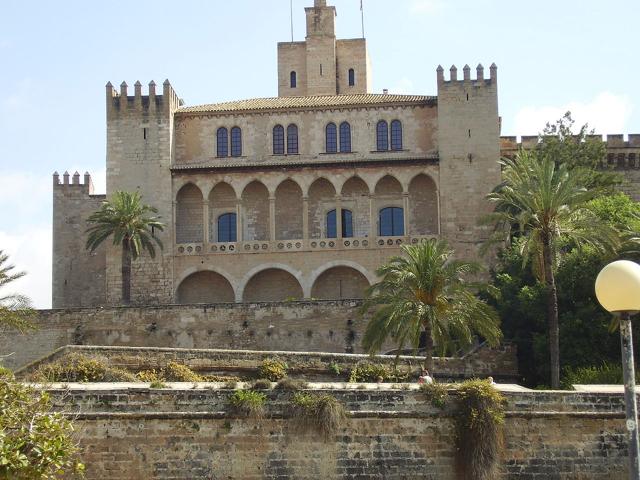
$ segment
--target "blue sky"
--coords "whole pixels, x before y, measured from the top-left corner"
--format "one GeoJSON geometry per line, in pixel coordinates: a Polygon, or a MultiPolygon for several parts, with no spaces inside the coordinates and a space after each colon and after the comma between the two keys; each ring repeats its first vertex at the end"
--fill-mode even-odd
{"type": "MultiPolygon", "coordinates": [[[[110,80],[113,84],[169,80],[187,105],[276,95],[276,42],[290,40],[289,0],[111,2],[3,0],[0,35],[0,248],[10,253],[15,264],[30,274],[15,286],[32,297],[37,307],[50,307],[51,243],[51,175],[53,171],[91,171],[100,192],[104,190],[105,137],[104,84],[110,80]]],[[[499,68],[499,105],[504,135],[536,134],[547,121],[557,119],[569,108],[580,123],[588,122],[600,133],[640,133],[640,108],[636,91],[640,75],[637,51],[640,44],[636,22],[640,15],[640,3],[636,0],[535,0],[364,0],[365,30],[373,66],[373,87],[376,92],[436,94],[435,69],[439,63],[445,67],[496,63],[499,68]]],[[[359,0],[328,0],[338,9],[337,33],[340,38],[361,37],[359,0]]],[[[294,0],[294,39],[304,38],[304,11],[313,0],[294,0]]]]}

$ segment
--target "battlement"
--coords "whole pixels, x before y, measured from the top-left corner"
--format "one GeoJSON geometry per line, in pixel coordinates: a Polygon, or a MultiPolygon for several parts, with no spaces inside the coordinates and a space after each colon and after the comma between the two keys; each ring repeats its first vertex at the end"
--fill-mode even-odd
{"type": "Polygon", "coordinates": [[[135,113],[144,111],[151,112],[171,112],[178,108],[182,103],[175,91],[167,78],[163,84],[162,95],[156,95],[156,83],[152,80],[148,85],[148,94],[143,96],[142,89],[142,85],[140,81],[134,82],[134,96],[128,95],[128,85],[124,80],[120,85],[120,91],[116,90],[111,82],[106,83],[106,101],[108,114],[114,112],[125,112],[129,111],[135,113]]]}
{"type": "Polygon", "coordinates": [[[83,177],[83,182],[80,181],[80,174],[76,171],[71,177],[67,170],[63,173],[61,182],[59,173],[57,171],[53,173],[53,185],[54,189],[67,189],[74,188],[81,192],[89,195],[93,195],[94,188],[90,174],[86,171],[83,177]]]}
{"type": "Polygon", "coordinates": [[[452,84],[461,84],[474,82],[475,84],[483,82],[487,84],[497,84],[497,67],[495,63],[491,63],[489,78],[485,80],[484,72],[484,68],[482,64],[478,64],[476,68],[476,79],[471,79],[471,69],[467,63],[463,68],[463,76],[462,80],[458,80],[458,70],[456,66],[452,65],[449,70],[450,73],[449,80],[445,80],[444,69],[441,65],[438,65],[436,72],[437,72],[437,83],[439,87],[452,84]]]}

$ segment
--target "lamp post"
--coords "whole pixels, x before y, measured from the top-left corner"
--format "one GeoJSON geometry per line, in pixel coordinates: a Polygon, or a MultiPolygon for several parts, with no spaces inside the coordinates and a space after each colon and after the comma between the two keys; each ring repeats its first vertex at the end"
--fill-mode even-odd
{"type": "Polygon", "coordinates": [[[598,275],[595,284],[596,296],[601,305],[608,311],[620,317],[620,328],[626,416],[626,428],[628,433],[630,476],[631,480],[640,480],[640,476],[637,405],[635,391],[635,378],[631,322],[630,316],[640,311],[640,266],[634,262],[620,259],[605,266],[598,275]]]}

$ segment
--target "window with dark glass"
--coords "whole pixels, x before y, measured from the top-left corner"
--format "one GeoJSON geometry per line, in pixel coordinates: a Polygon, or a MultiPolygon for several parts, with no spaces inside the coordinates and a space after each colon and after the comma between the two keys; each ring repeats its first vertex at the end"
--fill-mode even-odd
{"type": "Polygon", "coordinates": [[[347,122],[342,122],[340,125],[340,152],[345,153],[351,152],[351,139],[350,124],[347,122]]]}
{"type": "Polygon", "coordinates": [[[353,68],[348,70],[348,78],[349,86],[354,86],[355,84],[355,72],[353,68]]]}
{"type": "Polygon", "coordinates": [[[333,123],[329,123],[326,127],[326,153],[337,153],[337,126],[333,123]]]}
{"type": "Polygon", "coordinates": [[[399,207],[390,207],[379,210],[379,236],[400,236],[404,235],[404,224],[403,209],[399,207]]]}
{"type": "Polygon", "coordinates": [[[278,155],[282,155],[285,153],[284,138],[284,129],[282,125],[276,125],[273,129],[273,154],[278,155]]]}
{"type": "Polygon", "coordinates": [[[242,155],[242,142],[241,129],[238,127],[233,127],[231,130],[231,156],[238,157],[242,155]]]}
{"type": "Polygon", "coordinates": [[[298,154],[298,127],[294,124],[290,124],[287,128],[287,154],[298,154]]]}
{"type": "Polygon", "coordinates": [[[297,75],[295,71],[291,71],[290,74],[290,88],[297,88],[297,75]]]}
{"type": "Polygon", "coordinates": [[[220,127],[217,131],[217,157],[228,157],[228,130],[224,127],[220,127]]]}
{"type": "Polygon", "coordinates": [[[388,125],[386,121],[382,120],[377,123],[376,131],[377,147],[377,151],[384,151],[388,150],[389,145],[388,144],[388,125]]]}
{"type": "Polygon", "coordinates": [[[402,125],[399,120],[395,120],[391,122],[391,150],[402,150],[403,146],[402,137],[402,125]]]}
{"type": "MultiPolygon", "coordinates": [[[[342,225],[342,238],[348,238],[353,237],[353,233],[352,212],[346,209],[341,209],[342,225]]],[[[326,216],[326,226],[327,238],[337,238],[336,210],[335,209],[328,212],[326,216]]]]}
{"type": "Polygon", "coordinates": [[[217,242],[237,242],[237,234],[236,213],[228,213],[219,216],[217,223],[217,242]]]}

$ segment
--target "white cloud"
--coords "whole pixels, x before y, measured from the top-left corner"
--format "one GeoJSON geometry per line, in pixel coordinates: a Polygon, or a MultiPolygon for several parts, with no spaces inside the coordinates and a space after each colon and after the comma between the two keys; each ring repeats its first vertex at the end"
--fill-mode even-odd
{"type": "Polygon", "coordinates": [[[627,122],[631,115],[633,108],[629,98],[623,95],[616,95],[607,91],[599,93],[593,100],[586,102],[572,102],[559,106],[528,106],[519,110],[515,117],[513,132],[509,133],[516,135],[535,135],[542,131],[547,122],[553,122],[561,118],[569,110],[578,127],[586,123],[598,133],[602,134],[613,133],[624,133],[627,122]]]}
{"type": "Polygon", "coordinates": [[[413,81],[406,77],[402,77],[393,87],[389,89],[389,93],[394,94],[408,94],[414,92],[414,85],[413,81]]]}
{"type": "Polygon", "coordinates": [[[411,13],[420,14],[436,14],[443,10],[444,6],[444,2],[441,0],[412,0],[410,7],[411,13]]]}

